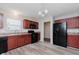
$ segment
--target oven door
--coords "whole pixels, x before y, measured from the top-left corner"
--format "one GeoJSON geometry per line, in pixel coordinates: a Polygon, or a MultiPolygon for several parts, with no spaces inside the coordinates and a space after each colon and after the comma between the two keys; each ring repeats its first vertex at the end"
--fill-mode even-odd
{"type": "Polygon", "coordinates": [[[7,50],[7,38],[0,38],[0,54],[6,52],[7,50]]]}

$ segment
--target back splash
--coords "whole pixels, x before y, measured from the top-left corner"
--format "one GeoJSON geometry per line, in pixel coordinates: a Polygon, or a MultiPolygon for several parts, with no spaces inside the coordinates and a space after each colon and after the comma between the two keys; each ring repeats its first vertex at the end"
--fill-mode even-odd
{"type": "Polygon", "coordinates": [[[79,35],[79,29],[68,29],[67,31],[68,35],[79,35]]]}

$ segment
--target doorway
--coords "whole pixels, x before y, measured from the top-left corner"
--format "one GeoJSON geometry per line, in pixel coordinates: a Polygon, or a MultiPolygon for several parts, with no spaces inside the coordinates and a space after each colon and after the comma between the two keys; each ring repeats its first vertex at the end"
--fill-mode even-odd
{"type": "Polygon", "coordinates": [[[46,42],[50,43],[50,22],[44,22],[44,42],[46,42]]]}

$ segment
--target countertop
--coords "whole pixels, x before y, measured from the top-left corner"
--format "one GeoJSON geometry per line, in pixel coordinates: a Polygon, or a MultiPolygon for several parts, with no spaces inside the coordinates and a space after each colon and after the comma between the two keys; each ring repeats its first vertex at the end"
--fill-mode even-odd
{"type": "MultiPolygon", "coordinates": [[[[25,32],[19,32],[17,33],[0,33],[0,37],[12,36],[17,35],[28,35],[26,34],[31,35],[31,33],[25,32]]],[[[41,33],[39,32],[34,32],[37,33],[41,33]]]]}
{"type": "Polygon", "coordinates": [[[79,35],[79,33],[73,33],[69,32],[68,35],[79,35]]]}
{"type": "Polygon", "coordinates": [[[30,35],[31,33],[22,32],[20,33],[0,33],[0,37],[10,36],[17,35],[28,35],[26,34],[30,35]]]}

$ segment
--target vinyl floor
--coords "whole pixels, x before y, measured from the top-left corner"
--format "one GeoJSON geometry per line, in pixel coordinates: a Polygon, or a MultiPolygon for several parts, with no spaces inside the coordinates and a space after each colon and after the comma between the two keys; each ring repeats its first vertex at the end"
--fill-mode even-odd
{"type": "Polygon", "coordinates": [[[51,43],[43,42],[36,42],[38,43],[30,44],[26,45],[15,49],[9,51],[5,53],[0,54],[2,55],[79,55],[79,49],[69,47],[67,48],[62,47],[50,44],[51,43]]]}

